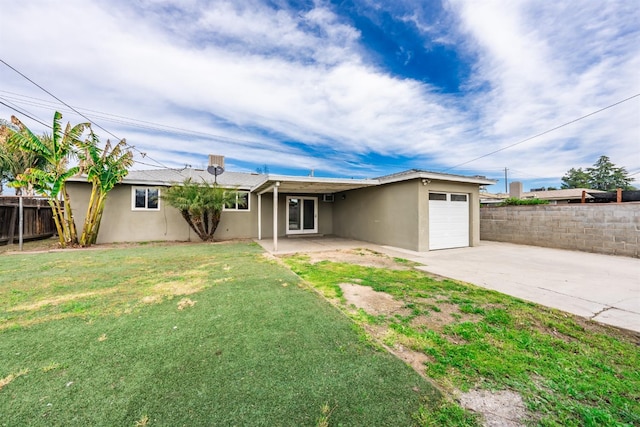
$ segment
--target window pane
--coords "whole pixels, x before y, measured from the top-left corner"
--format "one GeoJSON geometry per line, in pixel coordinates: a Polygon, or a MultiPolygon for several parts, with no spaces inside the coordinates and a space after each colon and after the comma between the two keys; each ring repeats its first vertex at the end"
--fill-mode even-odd
{"type": "Polygon", "coordinates": [[[158,189],[148,189],[148,208],[151,209],[158,209],[159,191],[158,189]]]}
{"type": "Polygon", "coordinates": [[[289,199],[288,214],[289,212],[289,230],[300,230],[300,200],[295,198],[291,198],[293,199],[289,199]]]}
{"type": "Polygon", "coordinates": [[[239,192],[238,195],[238,204],[237,209],[242,210],[248,210],[249,208],[249,193],[247,192],[239,192]]]}
{"type": "Polygon", "coordinates": [[[145,208],[146,206],[146,190],[144,189],[136,189],[135,192],[135,208],[145,208]]]}
{"type": "Polygon", "coordinates": [[[446,193],[430,193],[429,196],[429,200],[445,201],[447,200],[446,193]]]}
{"type": "Polygon", "coordinates": [[[467,200],[467,195],[463,195],[453,194],[451,196],[451,201],[462,202],[466,202],[467,200]]]}
{"type": "Polygon", "coordinates": [[[303,230],[311,230],[315,229],[315,200],[309,199],[303,199],[303,213],[304,211],[303,220],[304,224],[303,225],[303,230]]]}

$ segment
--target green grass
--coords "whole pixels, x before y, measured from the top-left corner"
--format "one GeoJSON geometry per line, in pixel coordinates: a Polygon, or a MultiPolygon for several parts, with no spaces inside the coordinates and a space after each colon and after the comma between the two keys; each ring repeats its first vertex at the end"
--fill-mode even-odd
{"type": "Polygon", "coordinates": [[[413,370],[366,340],[361,329],[312,290],[300,285],[298,277],[274,261],[268,261],[255,244],[149,245],[111,249],[0,256],[0,425],[66,426],[73,425],[109,426],[160,425],[343,426],[412,425],[439,402],[439,393],[413,370]]]}
{"type": "MultiPolygon", "coordinates": [[[[527,406],[531,424],[547,426],[605,426],[640,425],[640,356],[638,336],[488,290],[450,280],[436,280],[417,270],[391,270],[325,261],[313,264],[303,254],[285,259],[293,270],[340,306],[360,325],[372,324],[387,326],[384,343],[388,345],[400,344],[429,356],[424,371],[445,389],[466,391],[473,388],[514,390],[522,396],[527,406]],[[357,283],[387,293],[405,302],[406,315],[372,316],[345,306],[339,283],[357,283]],[[429,320],[448,312],[444,326],[429,320]]],[[[419,419],[423,425],[445,425],[442,420],[448,418],[455,425],[473,425],[476,421],[455,405],[447,404],[434,411],[428,409],[421,412],[419,419]]]]}

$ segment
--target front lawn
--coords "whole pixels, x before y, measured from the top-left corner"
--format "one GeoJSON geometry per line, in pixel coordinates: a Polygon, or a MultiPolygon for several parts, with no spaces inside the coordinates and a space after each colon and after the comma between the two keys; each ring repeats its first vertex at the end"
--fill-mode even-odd
{"type": "Polygon", "coordinates": [[[419,413],[427,411],[440,397],[430,384],[398,359],[372,345],[359,327],[311,290],[299,284],[299,279],[283,266],[264,257],[260,248],[252,243],[223,244],[145,245],[103,250],[88,250],[0,256],[0,425],[165,426],[191,425],[300,426],[332,425],[354,426],[413,425],[419,413]]]}
{"type": "MultiPolygon", "coordinates": [[[[298,255],[285,258],[293,270],[319,290],[374,337],[393,349],[407,347],[426,361],[420,368],[453,394],[476,390],[488,395],[501,391],[516,392],[524,401],[527,414],[524,421],[533,425],[556,426],[623,426],[640,425],[640,352],[638,335],[625,332],[471,285],[449,280],[440,280],[410,268],[396,270],[324,260],[318,255],[298,255]],[[370,304],[365,308],[346,299],[345,291],[355,287],[362,297],[369,288],[392,296],[397,308],[389,309],[389,299],[382,299],[385,311],[376,312],[376,307],[370,304]]],[[[372,258],[366,251],[329,256],[330,260],[349,257],[354,260],[372,258]]],[[[437,425],[442,422],[426,411],[420,418],[425,425],[437,425]]]]}

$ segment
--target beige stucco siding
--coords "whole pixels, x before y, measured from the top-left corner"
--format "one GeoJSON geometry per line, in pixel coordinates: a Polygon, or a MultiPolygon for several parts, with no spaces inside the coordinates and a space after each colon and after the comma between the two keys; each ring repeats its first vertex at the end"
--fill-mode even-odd
{"type": "MultiPolygon", "coordinates": [[[[179,211],[160,200],[160,210],[132,210],[132,185],[117,185],[108,195],[98,237],[98,243],[149,241],[165,240],[172,241],[198,241],[199,237],[191,230],[179,211]]],[[[257,205],[256,196],[252,195],[250,203],[250,211],[224,211],[218,228],[215,234],[215,239],[248,238],[257,236],[257,205]]],[[[80,232],[83,223],[90,194],[90,184],[69,182],[67,186],[74,210],[75,222],[80,232]]],[[[164,187],[160,187],[161,193],[164,187]]],[[[144,186],[135,186],[139,188],[144,186]]]]}
{"type": "MultiPolygon", "coordinates": [[[[480,242],[479,217],[479,185],[432,180],[413,179],[337,193],[334,202],[323,202],[318,196],[318,234],[332,235],[420,251],[429,251],[429,192],[461,193],[469,195],[469,243],[473,246],[480,242]]],[[[197,237],[177,210],[160,200],[160,210],[132,210],[132,185],[122,184],[116,186],[108,196],[98,238],[99,243],[131,241],[154,241],[158,240],[197,241],[197,237]]],[[[250,194],[250,211],[224,211],[215,235],[216,239],[258,238],[258,195],[250,194]]],[[[68,182],[67,187],[72,199],[76,224],[79,230],[82,226],[90,193],[90,185],[86,183],[68,182]]],[[[263,239],[273,237],[273,192],[267,192],[261,196],[262,209],[261,226],[263,239]]],[[[280,193],[278,200],[278,236],[285,236],[287,231],[287,196],[315,197],[319,195],[298,193],[280,193]]]]}
{"type": "Polygon", "coordinates": [[[333,226],[334,234],[342,237],[389,245],[415,250],[419,250],[419,211],[418,207],[419,181],[414,180],[343,192],[336,194],[333,210],[333,226]]]}
{"type": "Polygon", "coordinates": [[[334,233],[338,236],[398,247],[416,251],[429,251],[429,208],[428,195],[430,191],[465,194],[469,195],[469,242],[472,247],[480,242],[479,225],[479,188],[477,184],[469,184],[440,181],[423,182],[420,178],[412,180],[345,192],[336,194],[333,219],[334,223],[334,233]]]}

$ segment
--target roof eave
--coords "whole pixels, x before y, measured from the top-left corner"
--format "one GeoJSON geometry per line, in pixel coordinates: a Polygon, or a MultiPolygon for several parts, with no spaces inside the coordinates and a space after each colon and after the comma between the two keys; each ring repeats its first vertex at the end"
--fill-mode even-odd
{"type": "Polygon", "coordinates": [[[392,176],[388,178],[379,178],[381,184],[391,183],[416,179],[425,179],[454,182],[467,183],[482,185],[492,185],[497,183],[497,181],[484,178],[469,177],[460,175],[452,175],[421,171],[417,171],[402,175],[392,176]]]}

